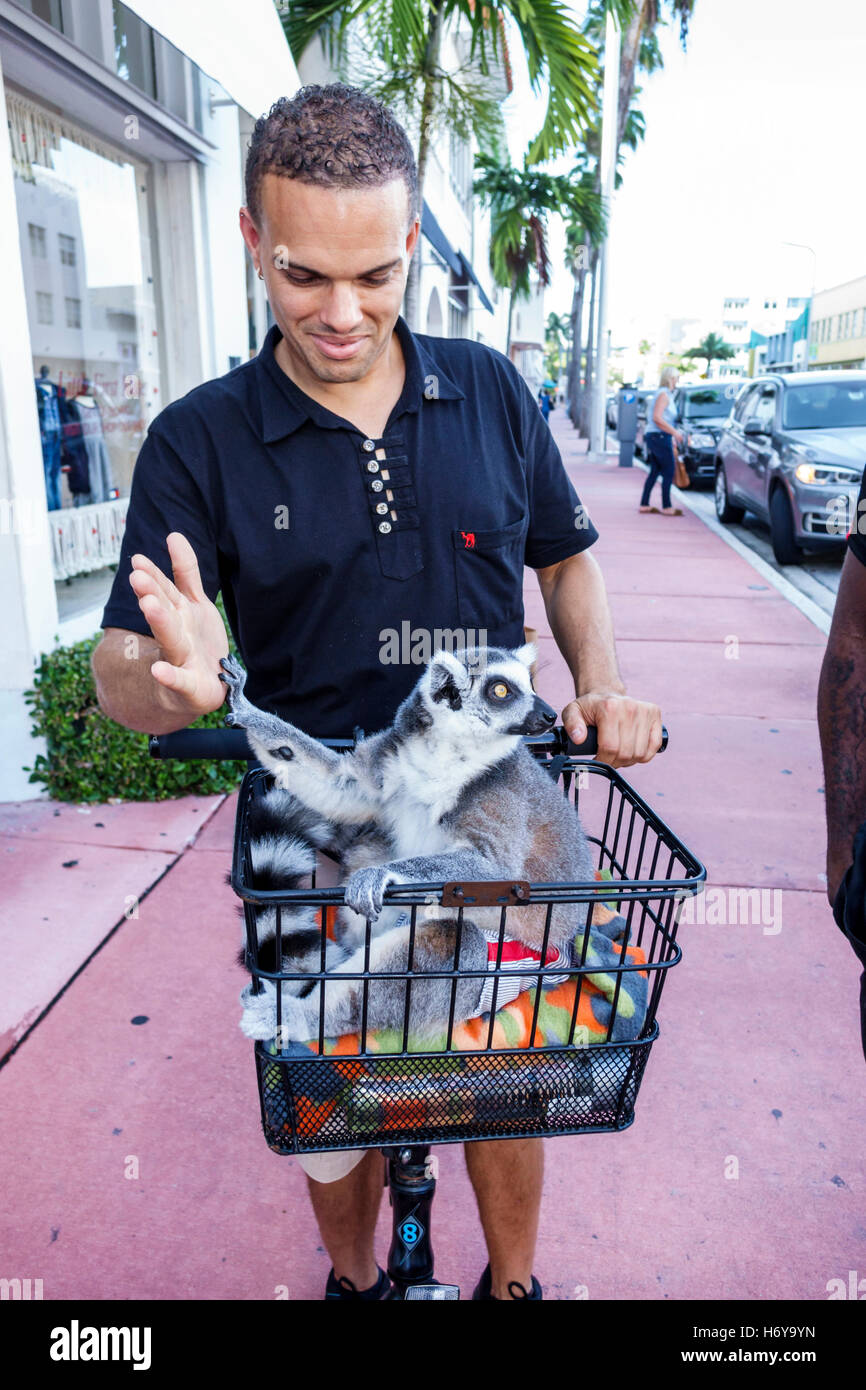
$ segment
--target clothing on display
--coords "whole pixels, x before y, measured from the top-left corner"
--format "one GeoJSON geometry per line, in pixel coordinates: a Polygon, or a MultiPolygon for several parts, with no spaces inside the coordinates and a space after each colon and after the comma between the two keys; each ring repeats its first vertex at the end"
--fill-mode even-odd
{"type": "Polygon", "coordinates": [[[49,378],[49,368],[43,365],[35,382],[48,510],[55,510],[61,508],[60,483],[62,428],[60,409],[60,389],[49,378]]]}
{"type": "Polygon", "coordinates": [[[64,430],[64,447],[69,469],[68,480],[75,507],[109,500],[114,487],[110,457],[104,437],[102,415],[95,396],[83,393],[65,401],[66,426],[64,430]]]}

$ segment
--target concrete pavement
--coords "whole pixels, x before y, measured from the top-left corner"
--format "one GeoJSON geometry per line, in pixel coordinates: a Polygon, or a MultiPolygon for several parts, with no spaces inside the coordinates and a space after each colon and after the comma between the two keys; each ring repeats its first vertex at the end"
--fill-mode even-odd
{"type": "MultiPolygon", "coordinates": [[[[826,1299],[828,1280],[865,1270],[863,1059],[858,1045],[858,964],[833,923],[823,890],[823,808],[814,701],[824,635],[689,512],[680,518],[637,515],[643,471],[585,459],[560,408],[551,422],[571,474],[602,536],[595,550],[609,586],[624,677],[632,693],[659,701],[672,736],[669,751],[628,777],[708,866],[707,920],[681,927],[684,960],[668,981],[634,1126],[622,1134],[550,1140],[536,1271],[550,1299],[826,1299]],[[765,889],[757,921],[724,921],[737,887],[765,889]]],[[[90,816],[48,802],[2,808],[0,835],[17,883],[5,934],[17,964],[4,989],[6,1037],[19,1044],[0,1074],[0,1170],[7,1195],[0,1276],[43,1278],[45,1298],[273,1299],[284,1286],[292,1299],[320,1298],[327,1272],[297,1163],[270,1153],[261,1137],[251,1046],[237,1030],[242,973],[232,964],[239,930],[223,875],[230,857],[235,798],[91,809],[90,816]]],[[[466,1298],[487,1258],[459,1147],[444,1146],[433,1228],[439,1278],[461,1282],[466,1298]]],[[[568,674],[551,638],[532,574],[527,580],[527,620],[541,632],[540,692],[561,707],[570,696],[568,674]]],[[[383,1207],[378,1256],[385,1259],[389,1213],[383,1207]]]]}

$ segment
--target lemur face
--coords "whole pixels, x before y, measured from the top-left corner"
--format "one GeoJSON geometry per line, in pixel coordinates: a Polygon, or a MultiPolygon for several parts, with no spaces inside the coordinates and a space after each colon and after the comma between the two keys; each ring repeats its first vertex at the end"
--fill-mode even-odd
{"type": "Polygon", "coordinates": [[[488,647],[468,649],[459,653],[438,652],[421,681],[424,701],[439,728],[453,731],[456,736],[466,732],[479,739],[538,734],[552,727],[557,717],[556,712],[532,691],[529,671],[536,654],[534,644],[528,644],[513,651],[488,647]]]}

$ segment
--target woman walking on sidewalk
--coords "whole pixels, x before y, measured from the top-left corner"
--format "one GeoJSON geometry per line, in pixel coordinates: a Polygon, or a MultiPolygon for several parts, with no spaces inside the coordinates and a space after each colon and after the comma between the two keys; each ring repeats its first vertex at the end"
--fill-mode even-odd
{"type": "Polygon", "coordinates": [[[661,478],[662,498],[662,515],[682,516],[682,510],[672,505],[670,491],[675,469],[674,440],[682,444],[684,436],[675,426],[676,415],[672,393],[678,381],[678,372],[672,367],[665,367],[661,374],[659,389],[655,395],[645,430],[645,447],[650,469],[644,486],[639,510],[643,513],[658,512],[657,508],[650,505],[649,499],[656,480],[661,478]]]}

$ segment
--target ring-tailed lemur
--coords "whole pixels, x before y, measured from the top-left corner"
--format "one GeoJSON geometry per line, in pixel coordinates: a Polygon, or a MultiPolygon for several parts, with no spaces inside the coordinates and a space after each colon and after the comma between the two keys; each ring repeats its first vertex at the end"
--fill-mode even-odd
{"type": "MultiPolygon", "coordinates": [[[[532,691],[529,671],[536,649],[530,644],[519,649],[477,648],[460,653],[438,652],[397,712],[393,726],[362,741],[351,753],[339,754],[273,714],[256,709],[243,694],[246,673],[233,657],[221,659],[229,706],[226,723],[245,729],[252,751],[275,781],[252,835],[252,862],[261,887],[295,887],[314,864],[314,846],[336,852],[347,874],[335,945],[326,966],[334,975],[325,982],[324,1031],[328,1037],[358,1030],[361,1023],[362,981],[340,980],[341,972],[363,971],[366,919],[374,922],[368,969],[374,972],[407,970],[409,927],[395,924],[401,908],[382,903],[388,885],[456,880],[593,881],[593,864],[577,811],[521,741],[524,735],[542,732],[555,724],[556,712],[532,691]]],[[[478,1014],[488,965],[488,929],[498,929],[500,908],[476,908],[464,914],[458,965],[454,962],[457,921],[454,910],[428,906],[417,915],[413,971],[456,969],[480,972],[457,981],[455,1022],[478,1014]]],[[[310,907],[281,913],[284,972],[321,970],[321,935],[310,907]]],[[[319,987],[283,984],[282,1038],[306,1040],[319,1034],[319,987]]],[[[420,1035],[440,1028],[449,1016],[451,981],[441,979],[412,983],[410,1029],[420,1035]]],[[[406,981],[370,981],[367,1008],[367,1028],[403,1028],[406,981]]],[[[250,1037],[270,1039],[276,1032],[276,986],[267,980],[261,993],[244,990],[242,1029],[250,1037]]],[[[529,905],[509,910],[508,934],[536,952],[542,949],[547,904],[529,905]]],[[[563,903],[552,909],[548,947],[569,950],[576,931],[586,919],[586,904],[563,903]]],[[[260,943],[274,938],[274,911],[262,910],[256,926],[260,943]]]]}

